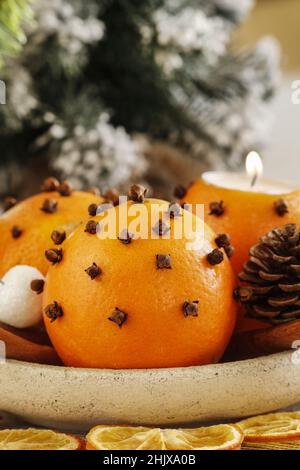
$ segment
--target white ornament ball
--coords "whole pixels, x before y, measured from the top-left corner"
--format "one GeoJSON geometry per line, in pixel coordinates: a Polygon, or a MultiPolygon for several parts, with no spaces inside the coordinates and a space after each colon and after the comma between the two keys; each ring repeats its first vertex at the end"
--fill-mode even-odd
{"type": "Polygon", "coordinates": [[[28,328],[37,324],[42,319],[42,295],[39,295],[31,290],[31,282],[36,279],[41,280],[45,279],[43,275],[35,268],[30,266],[18,265],[9,270],[0,281],[0,321],[15,328],[28,328]]]}

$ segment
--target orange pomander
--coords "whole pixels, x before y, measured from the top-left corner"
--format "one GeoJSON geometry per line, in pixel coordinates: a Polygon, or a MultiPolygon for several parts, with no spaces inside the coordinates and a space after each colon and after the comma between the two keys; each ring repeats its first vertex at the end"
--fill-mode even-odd
{"type": "Polygon", "coordinates": [[[44,274],[48,271],[49,264],[45,258],[45,250],[60,245],[64,240],[88,215],[88,206],[93,203],[101,203],[102,199],[98,196],[85,192],[72,191],[68,184],[65,183],[57,187],[58,191],[49,191],[51,187],[45,187],[48,191],[40,193],[21,202],[8,209],[0,218],[0,276],[2,276],[12,267],[19,264],[34,266],[44,274]]]}
{"type": "MultiPolygon", "coordinates": [[[[300,191],[292,192],[283,196],[233,190],[210,185],[201,180],[196,180],[185,193],[182,189],[182,202],[193,204],[204,204],[204,220],[217,233],[227,233],[230,237],[231,243],[235,250],[231,260],[233,268],[236,274],[241,273],[244,263],[248,260],[250,248],[259,242],[260,237],[276,227],[291,223],[300,224],[300,191]]],[[[268,327],[266,323],[250,319],[241,319],[237,325],[239,330],[245,330],[268,327]]]]}
{"type": "Polygon", "coordinates": [[[144,198],[143,191],[136,191],[134,199],[89,220],[78,228],[64,243],[62,260],[49,268],[44,294],[44,318],[48,333],[58,354],[67,366],[124,369],[186,366],[213,363],[220,359],[228,343],[235,325],[236,307],[232,294],[235,282],[231,266],[223,250],[216,250],[215,234],[201,220],[189,213],[194,228],[198,220],[204,232],[195,231],[179,239],[174,239],[174,233],[187,215],[177,204],[171,212],[167,202],[144,198]],[[105,217],[111,215],[114,210],[117,220],[116,237],[101,237],[105,217]],[[136,217],[135,211],[142,210],[141,223],[147,227],[142,237],[138,225],[133,228],[136,217]],[[150,214],[163,214],[154,226],[150,214]],[[125,225],[132,222],[132,226],[124,230],[125,225]]]}

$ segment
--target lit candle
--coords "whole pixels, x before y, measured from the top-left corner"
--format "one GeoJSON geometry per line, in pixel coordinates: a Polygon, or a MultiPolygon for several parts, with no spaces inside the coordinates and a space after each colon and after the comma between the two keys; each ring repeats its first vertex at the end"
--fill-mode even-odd
{"type": "Polygon", "coordinates": [[[231,238],[231,242],[236,250],[231,259],[233,268],[237,274],[242,270],[243,264],[248,260],[250,247],[258,243],[260,238],[274,228],[290,223],[300,224],[300,190],[295,183],[271,179],[263,177],[263,166],[259,155],[255,152],[250,152],[246,160],[246,172],[242,173],[218,172],[206,172],[189,187],[181,201],[191,204],[194,209],[196,204],[204,204],[204,220],[218,234],[227,233],[231,238]]]}
{"type": "Polygon", "coordinates": [[[258,177],[261,177],[263,173],[263,168],[262,161],[258,153],[254,151],[252,151],[247,155],[246,162],[246,168],[247,174],[251,176],[251,188],[254,187],[257,181],[258,177]]]}
{"type": "Polygon", "coordinates": [[[251,151],[246,158],[246,173],[218,172],[206,172],[202,174],[202,180],[207,184],[213,185],[217,187],[228,189],[233,189],[239,191],[243,191],[276,195],[277,194],[285,194],[297,190],[297,184],[287,181],[272,179],[262,178],[263,172],[263,166],[261,158],[257,152],[251,151]]]}

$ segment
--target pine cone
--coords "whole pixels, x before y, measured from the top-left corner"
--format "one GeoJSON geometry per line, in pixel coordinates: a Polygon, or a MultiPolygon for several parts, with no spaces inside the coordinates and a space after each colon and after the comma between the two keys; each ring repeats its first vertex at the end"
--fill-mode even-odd
{"type": "Polygon", "coordinates": [[[276,228],[260,239],[260,243],[254,246],[250,250],[250,260],[244,265],[243,270],[239,277],[243,284],[235,289],[234,295],[236,299],[246,306],[246,312],[247,316],[274,324],[292,321],[300,318],[300,239],[299,228],[294,224],[288,224],[281,228],[276,228]]]}

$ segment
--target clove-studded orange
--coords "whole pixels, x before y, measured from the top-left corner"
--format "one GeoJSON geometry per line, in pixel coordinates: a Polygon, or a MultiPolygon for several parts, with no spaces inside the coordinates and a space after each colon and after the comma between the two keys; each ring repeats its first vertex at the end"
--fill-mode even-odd
{"type": "Polygon", "coordinates": [[[122,369],[127,368],[145,368],[185,366],[214,363],[220,359],[232,334],[236,316],[236,305],[232,297],[232,291],[235,284],[232,268],[223,248],[223,259],[217,264],[208,263],[207,255],[217,248],[215,241],[216,236],[209,227],[192,214],[180,209],[169,218],[169,202],[141,198],[137,200],[132,200],[93,217],[93,230],[87,230],[86,224],[80,225],[63,244],[64,255],[60,263],[50,266],[45,287],[43,302],[45,324],[54,347],[65,364],[69,366],[122,369]],[[47,313],[53,304],[59,306],[61,315],[53,320],[47,313]],[[183,223],[190,218],[191,228],[187,229],[183,237],[175,237],[183,223]],[[107,217],[116,217],[116,231],[107,231],[107,217]],[[158,225],[165,230],[157,230],[158,225]]]}
{"type": "MultiPolygon", "coordinates": [[[[283,195],[275,195],[226,189],[207,184],[199,179],[192,184],[185,192],[181,191],[182,202],[190,203],[194,209],[196,204],[204,204],[204,219],[218,234],[225,233],[229,235],[235,251],[231,259],[233,269],[237,275],[242,271],[244,263],[248,260],[250,248],[259,242],[259,238],[276,227],[291,223],[300,224],[300,192],[296,191],[283,195]]],[[[239,331],[266,328],[265,323],[256,320],[245,318],[242,311],[236,326],[239,331]]]]}
{"type": "Polygon", "coordinates": [[[231,261],[237,275],[243,270],[243,264],[247,261],[250,248],[258,242],[259,238],[277,226],[293,223],[300,224],[300,192],[296,191],[282,196],[226,189],[207,184],[201,180],[196,180],[187,190],[181,200],[191,204],[204,204],[204,212],[205,222],[209,224],[217,233],[226,233],[230,235],[233,247],[235,248],[235,253],[231,261]]]}
{"type": "Polygon", "coordinates": [[[0,276],[4,275],[11,267],[21,264],[34,266],[44,274],[48,271],[49,263],[45,256],[45,251],[50,248],[57,248],[57,244],[63,242],[65,237],[69,235],[72,231],[88,217],[88,206],[92,203],[101,203],[102,199],[90,193],[75,191],[66,196],[65,184],[60,192],[55,191],[42,192],[27,199],[15,205],[0,216],[0,276]]]}

